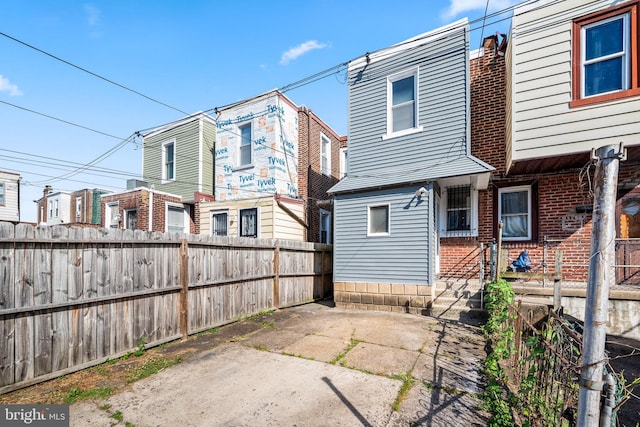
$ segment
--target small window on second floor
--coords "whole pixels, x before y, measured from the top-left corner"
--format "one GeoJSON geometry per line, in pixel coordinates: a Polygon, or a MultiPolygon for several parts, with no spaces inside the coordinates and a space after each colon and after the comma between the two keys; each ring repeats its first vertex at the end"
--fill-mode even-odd
{"type": "Polygon", "coordinates": [[[0,206],[4,206],[5,204],[5,185],[4,183],[0,183],[0,206]]]}
{"type": "Polygon", "coordinates": [[[239,149],[239,166],[248,166],[252,164],[252,128],[251,123],[249,123],[239,128],[240,132],[241,139],[239,149]]]}
{"type": "Polygon", "coordinates": [[[607,101],[640,94],[638,56],[640,52],[639,44],[633,42],[638,39],[637,15],[640,1],[634,0],[576,19],[573,24],[573,99],[571,103],[573,107],[607,101]]]}
{"type": "Polygon", "coordinates": [[[175,142],[164,143],[162,148],[163,160],[162,179],[167,181],[171,181],[175,180],[175,142]]]}
{"type": "Polygon", "coordinates": [[[76,210],[75,214],[77,218],[81,217],[82,209],[82,197],[76,197],[76,210]]]}
{"type": "Polygon", "coordinates": [[[340,151],[340,178],[342,178],[347,174],[348,170],[348,162],[347,164],[348,156],[348,149],[346,148],[341,148],[340,151]]]}
{"type": "Polygon", "coordinates": [[[327,175],[331,175],[331,140],[323,134],[321,134],[320,148],[321,154],[321,170],[323,174],[327,175]]]}

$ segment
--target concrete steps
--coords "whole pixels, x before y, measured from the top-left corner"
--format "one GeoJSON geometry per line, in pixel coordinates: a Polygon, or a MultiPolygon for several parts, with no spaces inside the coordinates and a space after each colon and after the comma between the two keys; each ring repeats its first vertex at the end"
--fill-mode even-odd
{"type": "Polygon", "coordinates": [[[483,293],[482,288],[478,282],[449,282],[439,281],[436,282],[431,304],[429,308],[431,316],[457,320],[471,318],[486,318],[486,311],[483,307],[483,293]]]}

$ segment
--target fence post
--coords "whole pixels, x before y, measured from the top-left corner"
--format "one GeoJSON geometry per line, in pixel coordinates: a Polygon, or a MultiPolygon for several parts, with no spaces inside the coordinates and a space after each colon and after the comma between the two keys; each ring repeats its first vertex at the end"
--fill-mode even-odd
{"type": "Polygon", "coordinates": [[[180,315],[179,326],[183,339],[188,338],[188,286],[189,282],[188,273],[188,244],[186,239],[183,239],[180,246],[179,269],[179,277],[181,289],[180,292],[180,315]]]}
{"type": "Polygon", "coordinates": [[[274,258],[273,267],[274,273],[273,290],[274,306],[276,309],[279,308],[279,260],[280,250],[278,245],[276,244],[274,251],[274,258]]]}

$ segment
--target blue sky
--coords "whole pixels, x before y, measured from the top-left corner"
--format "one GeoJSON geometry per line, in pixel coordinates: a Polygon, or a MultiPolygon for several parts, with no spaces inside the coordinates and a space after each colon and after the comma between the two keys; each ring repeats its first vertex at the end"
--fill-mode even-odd
{"type": "MultiPolygon", "coordinates": [[[[486,37],[498,31],[508,33],[509,14],[489,17],[483,30],[482,20],[487,0],[369,1],[334,0],[221,2],[217,1],[100,1],[94,2],[3,0],[0,17],[0,169],[22,174],[21,220],[36,221],[36,199],[41,198],[43,186],[49,183],[56,190],[71,191],[96,187],[115,191],[125,189],[127,178],[139,178],[143,153],[134,142],[120,143],[136,132],[176,120],[188,113],[220,107],[295,82],[376,49],[380,49],[465,17],[471,21],[471,49],[479,48],[481,33],[486,37]],[[49,54],[130,89],[125,89],[53,58],[49,54]],[[87,168],[78,169],[106,153],[103,159],[87,168]],[[131,91],[133,90],[159,102],[154,102],[131,91]]],[[[341,72],[285,93],[295,104],[308,106],[340,134],[347,134],[347,90],[341,72]]],[[[504,10],[517,2],[512,0],[489,0],[488,13],[504,10]]]]}

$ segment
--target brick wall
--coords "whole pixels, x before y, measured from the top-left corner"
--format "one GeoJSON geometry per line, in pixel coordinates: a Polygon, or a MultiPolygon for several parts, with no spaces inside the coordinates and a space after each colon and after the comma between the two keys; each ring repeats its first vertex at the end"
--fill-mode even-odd
{"type": "MultiPolygon", "coordinates": [[[[298,112],[299,140],[298,184],[300,197],[305,201],[305,219],[309,225],[306,240],[310,242],[320,242],[320,223],[318,202],[324,201],[329,202],[332,198],[325,192],[338,182],[340,174],[340,148],[346,147],[346,137],[339,136],[310,110],[305,107],[300,107],[298,112]],[[320,149],[321,133],[331,140],[331,176],[324,175],[321,170],[321,153],[320,149]]],[[[330,203],[323,203],[323,210],[333,211],[330,203]]]]}
{"type": "MultiPolygon", "coordinates": [[[[484,261],[485,273],[489,274],[489,246],[497,237],[497,192],[499,187],[520,184],[529,184],[533,186],[538,208],[534,217],[534,236],[531,242],[504,242],[503,246],[510,261],[514,260],[522,250],[527,249],[532,260],[533,267],[541,272],[546,268],[546,272],[554,272],[554,255],[556,250],[561,250],[563,257],[563,274],[566,281],[583,282],[587,280],[591,227],[591,214],[579,215],[575,207],[592,204],[587,181],[580,170],[573,169],[535,175],[507,176],[505,166],[505,110],[506,94],[504,57],[494,54],[494,38],[487,38],[484,55],[470,61],[471,150],[473,155],[495,167],[489,188],[479,192],[478,219],[478,236],[470,238],[441,238],[440,279],[448,281],[467,280],[477,280],[480,272],[480,260],[484,261]],[[479,250],[482,242],[484,250],[479,250]]],[[[621,181],[638,182],[638,167],[622,165],[620,175],[621,181]]]]}
{"type": "MultiPolygon", "coordinates": [[[[109,225],[104,223],[105,219],[105,208],[107,204],[118,202],[118,212],[123,220],[125,217],[125,210],[133,209],[137,209],[137,229],[146,231],[149,230],[150,210],[150,197],[151,191],[144,189],[138,189],[138,190],[106,196],[102,197],[101,201],[102,225],[108,227],[109,225]]],[[[151,231],[158,232],[166,232],[165,228],[166,220],[166,202],[182,205],[181,197],[168,194],[153,192],[153,214],[151,217],[151,231]]],[[[194,233],[195,228],[195,224],[193,220],[193,206],[190,221],[190,233],[194,233]]],[[[125,228],[124,219],[120,224],[120,228],[125,228]]]]}

